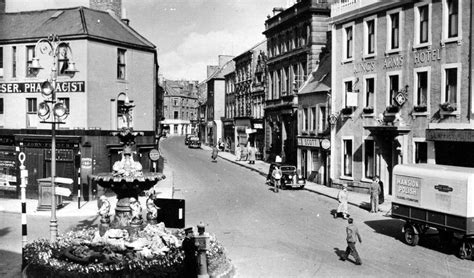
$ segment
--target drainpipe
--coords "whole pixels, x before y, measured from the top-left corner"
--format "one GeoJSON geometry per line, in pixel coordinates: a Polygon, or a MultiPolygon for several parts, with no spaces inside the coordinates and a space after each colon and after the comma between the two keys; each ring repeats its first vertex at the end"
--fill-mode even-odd
{"type": "Polygon", "coordinates": [[[470,35],[469,42],[469,52],[470,50],[469,59],[469,69],[470,71],[468,77],[469,81],[468,94],[468,119],[469,123],[471,122],[472,114],[472,93],[474,84],[472,83],[473,81],[473,76],[474,70],[472,67],[472,62],[474,51],[472,48],[473,46],[472,39],[473,41],[473,19],[474,21],[473,14],[473,1],[470,1],[470,16],[469,33],[470,31],[469,37],[470,35]]]}

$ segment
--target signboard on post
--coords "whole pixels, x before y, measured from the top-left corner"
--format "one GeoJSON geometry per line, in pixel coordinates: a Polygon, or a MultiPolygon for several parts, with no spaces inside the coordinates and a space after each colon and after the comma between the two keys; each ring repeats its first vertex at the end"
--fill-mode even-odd
{"type": "Polygon", "coordinates": [[[160,152],[156,149],[152,149],[151,151],[150,149],[149,156],[150,160],[152,160],[154,162],[159,160],[160,156],[160,152]]]}
{"type": "Polygon", "coordinates": [[[69,188],[59,187],[55,187],[55,195],[57,195],[66,197],[70,196],[72,192],[71,191],[69,188]]]}

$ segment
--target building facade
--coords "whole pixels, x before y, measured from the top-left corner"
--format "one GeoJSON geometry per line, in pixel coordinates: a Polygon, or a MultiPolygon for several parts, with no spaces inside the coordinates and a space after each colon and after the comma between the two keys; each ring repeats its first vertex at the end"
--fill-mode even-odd
{"type": "Polygon", "coordinates": [[[224,76],[225,82],[225,114],[222,120],[223,124],[223,134],[226,146],[225,145],[225,150],[234,153],[236,145],[235,136],[236,132],[235,134],[234,118],[236,114],[235,89],[235,71],[231,71],[224,76]]]}
{"type": "Polygon", "coordinates": [[[218,59],[219,61],[218,66],[208,66],[208,78],[204,81],[207,95],[205,112],[206,114],[205,139],[204,144],[213,145],[217,144],[220,140],[224,140],[223,135],[223,123],[222,121],[225,117],[225,76],[229,73],[234,71],[235,67],[233,59],[233,56],[223,55],[219,55],[218,59]]]}
{"type": "Polygon", "coordinates": [[[155,115],[156,79],[158,66],[155,46],[131,28],[117,16],[111,13],[82,7],[72,8],[40,10],[2,14],[0,21],[2,32],[0,40],[0,147],[2,155],[0,161],[6,165],[2,174],[8,181],[3,183],[1,193],[18,195],[19,189],[13,177],[18,176],[18,151],[26,153],[26,167],[29,172],[27,194],[32,197],[39,192],[37,179],[49,177],[51,167],[51,124],[41,122],[37,115],[38,104],[45,99],[40,92],[42,82],[51,78],[52,68],[58,72],[56,92],[57,98],[68,107],[69,113],[65,123],[57,126],[57,175],[74,179],[73,193],[82,188],[82,195],[91,196],[96,193],[87,180],[91,173],[111,171],[112,162],[119,160],[118,151],[122,149],[118,138],[110,134],[125,125],[122,109],[127,100],[135,105],[131,125],[137,131],[141,131],[143,136],[137,138],[135,161],[140,161],[145,169],[152,169],[147,154],[154,145],[157,124],[155,115]],[[56,34],[62,42],[67,43],[71,51],[63,44],[58,48],[57,61],[41,50],[41,46],[36,44],[39,39],[47,38],[52,33],[56,34]],[[68,62],[74,61],[78,72],[71,77],[63,71],[68,62]],[[43,69],[38,72],[30,70],[34,58],[38,58],[43,69]]]}
{"type": "Polygon", "coordinates": [[[331,80],[331,54],[326,51],[321,53],[321,57],[320,62],[310,75],[308,79],[298,92],[298,125],[297,148],[297,168],[306,179],[324,185],[330,185],[329,177],[330,161],[330,131],[328,117],[330,112],[331,80]]]}
{"type": "Polygon", "coordinates": [[[263,41],[241,54],[234,58],[235,66],[235,72],[234,74],[235,80],[234,103],[232,104],[235,108],[235,113],[233,117],[234,132],[235,136],[234,142],[242,147],[253,146],[257,148],[257,159],[262,159],[262,155],[264,151],[264,100],[266,85],[266,41],[263,41]]]}
{"type": "Polygon", "coordinates": [[[341,1],[332,6],[332,43],[334,51],[332,57],[332,100],[331,159],[332,163],[331,176],[335,184],[349,184],[355,190],[366,191],[375,174],[382,178],[384,195],[392,195],[392,170],[395,165],[403,163],[434,163],[474,167],[474,158],[471,154],[474,147],[473,138],[472,58],[473,12],[472,2],[461,0],[421,1],[341,1]]]}
{"type": "Polygon", "coordinates": [[[268,58],[267,63],[268,74],[267,75],[268,89],[265,100],[265,159],[272,162],[277,155],[281,156],[284,162],[296,165],[297,159],[296,151],[297,141],[297,102],[296,93],[306,80],[308,73],[313,71],[319,58],[319,54],[325,45],[327,40],[326,36],[328,28],[327,21],[330,15],[330,11],[328,1],[308,0],[303,0],[286,9],[274,9],[274,15],[265,21],[265,29],[263,33],[266,37],[268,58]]]}
{"type": "Polygon", "coordinates": [[[160,122],[168,135],[174,135],[197,134],[197,130],[196,123],[198,115],[198,91],[197,87],[198,83],[197,81],[188,81],[182,80],[176,81],[164,79],[163,83],[164,93],[164,103],[163,110],[165,119],[160,122]]]}

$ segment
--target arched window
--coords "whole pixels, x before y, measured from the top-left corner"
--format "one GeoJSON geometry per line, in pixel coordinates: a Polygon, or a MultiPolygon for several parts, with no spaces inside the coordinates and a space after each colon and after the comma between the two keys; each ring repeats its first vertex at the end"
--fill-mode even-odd
{"type": "Polygon", "coordinates": [[[129,100],[126,100],[127,98],[126,94],[122,92],[121,94],[120,92],[117,98],[117,128],[119,129],[123,127],[127,127],[127,121],[130,121],[129,124],[130,127],[133,127],[133,117],[131,117],[133,110],[129,112],[131,113],[129,118],[127,119],[126,109],[125,108],[125,103],[129,100]]]}

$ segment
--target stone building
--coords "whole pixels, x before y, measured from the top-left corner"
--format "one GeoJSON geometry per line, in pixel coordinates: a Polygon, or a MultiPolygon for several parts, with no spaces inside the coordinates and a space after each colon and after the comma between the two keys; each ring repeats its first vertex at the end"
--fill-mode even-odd
{"type": "Polygon", "coordinates": [[[1,168],[4,181],[0,189],[0,194],[18,196],[19,190],[16,180],[18,174],[18,151],[26,152],[26,166],[29,173],[27,195],[33,198],[38,192],[38,179],[50,176],[51,165],[51,124],[41,122],[37,114],[39,104],[45,99],[40,92],[41,85],[47,78],[51,80],[52,68],[57,71],[57,98],[69,108],[68,118],[57,127],[56,175],[74,179],[73,194],[77,196],[78,188],[86,198],[94,195],[95,191],[88,182],[88,176],[93,173],[111,171],[112,164],[119,159],[120,143],[117,137],[110,135],[125,125],[122,109],[127,102],[134,104],[131,126],[144,135],[137,138],[135,159],[141,162],[145,170],[152,168],[147,154],[155,145],[155,135],[157,124],[155,109],[158,65],[156,47],[113,13],[82,7],[65,8],[4,13],[0,17],[1,34],[0,41],[0,160],[5,167],[1,168]],[[53,56],[42,52],[36,43],[40,39],[46,39],[51,34],[56,34],[61,41],[69,45],[71,52],[63,43],[57,50],[58,61],[54,61],[53,56]],[[72,76],[63,71],[68,62],[73,62],[79,72],[72,76]],[[43,69],[38,72],[30,70],[34,58],[38,58],[43,69]]]}
{"type": "Polygon", "coordinates": [[[373,176],[379,175],[384,185],[383,190],[385,195],[392,195],[392,170],[395,165],[403,163],[432,163],[474,167],[473,96],[472,66],[473,5],[471,1],[457,0],[393,1],[368,1],[340,1],[331,6],[332,40],[333,49],[332,60],[332,107],[334,112],[331,116],[333,124],[331,132],[331,178],[335,184],[348,184],[355,190],[366,191],[373,176]]]}
{"type": "Polygon", "coordinates": [[[296,165],[297,127],[297,100],[296,93],[300,87],[306,81],[308,73],[312,72],[318,61],[321,50],[326,44],[328,27],[327,23],[330,13],[328,1],[322,0],[299,0],[292,6],[286,9],[274,8],[274,15],[265,20],[265,29],[263,33],[267,40],[267,52],[268,56],[267,65],[268,72],[267,77],[268,88],[265,100],[265,159],[272,162],[277,154],[282,156],[284,162],[296,165]]]}
{"type": "Polygon", "coordinates": [[[198,83],[197,81],[175,80],[165,80],[162,82],[164,91],[163,108],[164,118],[161,122],[162,128],[170,135],[174,135],[197,134],[196,123],[198,116],[198,91],[197,87],[198,83]]]}
{"type": "Polygon", "coordinates": [[[308,79],[298,92],[298,125],[297,148],[297,168],[306,179],[321,184],[326,185],[330,184],[329,176],[330,162],[330,127],[328,121],[328,116],[330,112],[331,82],[331,54],[327,51],[322,51],[320,62],[314,70],[309,75],[308,79]]]}
{"type": "Polygon", "coordinates": [[[217,144],[219,140],[223,140],[223,119],[225,119],[225,77],[228,73],[233,72],[235,68],[233,58],[233,56],[225,55],[218,55],[218,66],[207,66],[207,78],[199,84],[200,90],[205,90],[206,99],[205,103],[205,107],[201,107],[200,113],[204,114],[205,118],[201,125],[201,138],[205,144],[212,145],[217,144]]]}
{"type": "Polygon", "coordinates": [[[266,85],[266,41],[263,41],[234,58],[235,66],[234,78],[235,78],[234,102],[229,107],[235,107],[235,112],[233,116],[234,133],[235,137],[233,141],[241,146],[245,147],[249,145],[257,147],[257,159],[262,159],[262,155],[264,150],[264,100],[266,85]]]}

